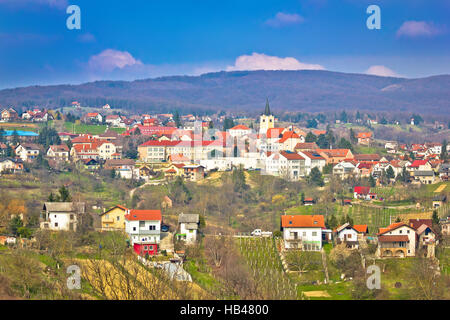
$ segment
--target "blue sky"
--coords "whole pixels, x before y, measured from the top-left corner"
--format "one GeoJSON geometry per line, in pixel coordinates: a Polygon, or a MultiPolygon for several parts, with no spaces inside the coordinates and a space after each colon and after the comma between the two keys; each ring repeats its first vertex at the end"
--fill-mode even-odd
{"type": "Polygon", "coordinates": [[[192,75],[223,70],[288,69],[311,69],[399,76],[411,78],[450,73],[450,0],[263,0],[208,0],[139,0],[117,1],[89,0],[0,0],[0,89],[19,86],[85,82],[103,79],[119,79],[130,80],[169,75],[187,74],[192,75]],[[381,7],[381,30],[369,30],[366,26],[366,9],[371,3],[381,7]],[[66,9],[72,3],[81,8],[81,30],[68,30],[66,26],[66,9]]]}

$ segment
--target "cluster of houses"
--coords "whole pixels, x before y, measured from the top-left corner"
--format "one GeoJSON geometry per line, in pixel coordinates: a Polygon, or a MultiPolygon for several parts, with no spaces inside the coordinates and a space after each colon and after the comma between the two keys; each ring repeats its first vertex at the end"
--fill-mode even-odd
{"type": "MultiPolygon", "coordinates": [[[[101,226],[98,230],[103,232],[112,231],[120,231],[126,233],[129,239],[129,242],[135,252],[142,256],[159,254],[162,232],[168,232],[168,225],[166,231],[164,228],[161,210],[141,210],[129,209],[121,205],[117,205],[99,214],[101,226]]],[[[83,202],[45,202],[42,210],[40,228],[52,231],[76,231],[82,221],[83,217],[86,212],[86,204],[83,202]]],[[[184,242],[189,245],[197,241],[200,220],[198,214],[185,214],[181,213],[178,218],[178,225],[176,239],[184,242]]]]}
{"type": "MultiPolygon", "coordinates": [[[[367,242],[369,231],[367,225],[350,225],[348,222],[332,230],[325,228],[324,215],[284,215],[280,218],[285,249],[298,249],[308,251],[321,251],[324,242],[328,242],[333,239],[338,244],[343,244],[350,249],[358,249],[363,246],[367,246],[367,242]]],[[[431,219],[410,219],[408,223],[403,222],[393,223],[385,228],[380,228],[375,239],[373,239],[377,245],[376,256],[381,257],[411,257],[420,255],[426,257],[434,257],[436,245],[438,244],[437,235],[433,228],[433,224],[431,219]]],[[[447,218],[441,222],[442,228],[442,232],[445,236],[450,234],[450,219],[447,218]]]]}
{"type": "MultiPolygon", "coordinates": [[[[276,119],[267,103],[264,113],[259,117],[259,132],[241,123],[224,131],[209,128],[210,117],[189,115],[179,116],[184,126],[176,128],[176,116],[169,114],[123,116],[114,114],[107,115],[97,112],[84,114],[81,121],[94,124],[105,123],[110,127],[126,128],[122,135],[108,128],[105,133],[97,135],[77,135],[65,132],[58,133],[62,141],[71,141],[71,150],[64,144],[48,148],[44,150],[31,143],[16,148],[15,155],[25,162],[33,161],[40,152],[44,153],[53,162],[81,162],[88,170],[96,170],[103,165],[116,171],[120,177],[128,179],[150,179],[149,172],[160,171],[167,177],[181,176],[192,181],[200,180],[210,171],[228,171],[235,167],[242,167],[246,170],[259,170],[263,174],[278,176],[294,181],[304,178],[315,168],[322,172],[325,166],[331,166],[333,175],[343,179],[353,176],[358,177],[373,177],[378,181],[387,172],[393,172],[389,178],[394,179],[406,170],[411,183],[430,184],[448,179],[449,164],[445,164],[440,158],[442,151],[442,145],[438,143],[416,144],[409,146],[388,141],[385,146],[390,156],[383,157],[376,154],[355,154],[349,149],[322,149],[314,142],[306,142],[307,132],[293,125],[286,127],[276,127],[276,119]],[[138,146],[138,161],[123,158],[122,150],[123,140],[126,136],[137,135],[148,137],[148,141],[138,146]]],[[[52,114],[44,110],[33,109],[23,113],[21,118],[36,121],[52,120],[52,114]]],[[[373,132],[360,132],[355,134],[358,144],[370,146],[373,142],[373,132]]],[[[2,120],[7,121],[20,117],[12,108],[2,110],[2,120]]],[[[312,133],[317,136],[327,131],[312,129],[312,133]]],[[[110,106],[106,104],[104,108],[109,113],[110,106]]]]}

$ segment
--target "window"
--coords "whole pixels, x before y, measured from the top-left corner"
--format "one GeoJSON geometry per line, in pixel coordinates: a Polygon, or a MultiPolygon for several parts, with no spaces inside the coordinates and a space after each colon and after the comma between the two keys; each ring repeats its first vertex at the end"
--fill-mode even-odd
{"type": "Polygon", "coordinates": [[[57,227],[58,227],[58,223],[55,223],[54,226],[57,227]]]}
{"type": "Polygon", "coordinates": [[[306,232],[303,232],[303,236],[307,237],[306,236],[306,232]]]}
{"type": "Polygon", "coordinates": [[[148,246],[144,246],[144,250],[148,250],[148,246]]]}
{"type": "Polygon", "coordinates": [[[149,250],[152,251],[154,250],[153,245],[149,245],[149,250]]]}
{"type": "Polygon", "coordinates": [[[312,236],[314,237],[317,236],[317,232],[312,232],[312,236]]]}
{"type": "Polygon", "coordinates": [[[150,225],[149,228],[149,230],[156,230],[156,226],[154,225],[150,225]]]}
{"type": "Polygon", "coordinates": [[[120,221],[120,216],[117,216],[117,221],[120,221]]]}
{"type": "Polygon", "coordinates": [[[133,227],[133,231],[136,231],[136,227],[133,227]]]}
{"type": "Polygon", "coordinates": [[[402,230],[399,230],[399,234],[402,234],[402,230]]]}

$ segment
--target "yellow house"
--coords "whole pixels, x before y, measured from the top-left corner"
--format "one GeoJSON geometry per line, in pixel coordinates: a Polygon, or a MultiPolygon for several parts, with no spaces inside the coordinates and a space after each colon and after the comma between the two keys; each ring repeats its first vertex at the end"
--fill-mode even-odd
{"type": "Polygon", "coordinates": [[[115,231],[119,230],[121,231],[125,231],[125,215],[128,209],[120,205],[116,205],[116,206],[106,211],[100,215],[101,219],[101,227],[102,231],[115,231]]]}

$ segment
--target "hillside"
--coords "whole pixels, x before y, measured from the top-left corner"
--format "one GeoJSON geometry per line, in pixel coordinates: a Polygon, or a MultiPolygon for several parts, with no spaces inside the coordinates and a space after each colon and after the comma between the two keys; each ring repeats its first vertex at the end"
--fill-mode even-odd
{"type": "Polygon", "coordinates": [[[84,105],[100,106],[107,102],[116,108],[140,111],[159,111],[181,109],[186,112],[197,110],[238,110],[259,111],[267,96],[274,110],[317,111],[349,110],[356,109],[364,110],[395,111],[446,113],[450,106],[450,75],[445,75],[416,79],[382,77],[359,74],[352,74],[324,71],[250,71],[209,73],[199,76],[175,76],[133,81],[100,81],[78,85],[38,86],[0,90],[0,106],[30,107],[35,105],[52,108],[66,106],[76,99],[84,105]]]}

